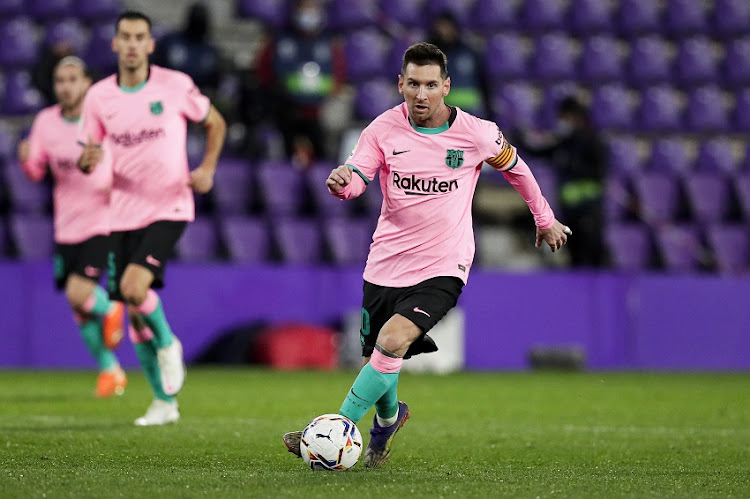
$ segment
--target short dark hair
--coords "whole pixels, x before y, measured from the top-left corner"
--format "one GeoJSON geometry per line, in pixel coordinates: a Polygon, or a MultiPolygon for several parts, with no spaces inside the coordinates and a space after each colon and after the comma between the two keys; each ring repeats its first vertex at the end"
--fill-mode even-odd
{"type": "Polygon", "coordinates": [[[447,76],[447,56],[435,45],[430,43],[422,42],[411,45],[405,52],[403,56],[403,60],[401,72],[405,76],[407,64],[412,63],[418,66],[435,65],[440,66],[440,74],[444,80],[447,76]]]}
{"type": "Polygon", "coordinates": [[[138,11],[128,10],[124,11],[119,15],[115,24],[116,32],[118,31],[120,22],[123,20],[142,20],[146,22],[148,26],[149,33],[151,33],[152,23],[150,18],[146,15],[138,11]]]}

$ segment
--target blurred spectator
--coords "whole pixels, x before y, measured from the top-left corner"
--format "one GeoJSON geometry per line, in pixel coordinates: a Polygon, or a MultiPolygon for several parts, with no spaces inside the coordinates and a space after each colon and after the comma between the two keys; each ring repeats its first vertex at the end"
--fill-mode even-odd
{"type": "Polygon", "coordinates": [[[256,69],[261,89],[271,99],[273,108],[272,112],[284,137],[286,152],[298,166],[307,167],[317,158],[326,157],[321,119],[321,111],[328,98],[340,91],[345,81],[345,70],[343,45],[324,31],[324,13],[318,0],[298,0],[291,11],[289,28],[270,40],[259,56],[256,69]]]}
{"type": "Polygon", "coordinates": [[[465,42],[462,38],[459,26],[455,17],[452,13],[445,11],[434,17],[431,23],[428,41],[438,46],[447,56],[450,68],[451,88],[449,95],[445,99],[446,104],[459,107],[463,110],[481,117],[489,116],[490,107],[489,88],[488,82],[481,63],[481,59],[475,50],[465,42]]]}
{"type": "Polygon", "coordinates": [[[56,102],[56,98],[53,87],[53,77],[54,69],[61,60],[67,56],[76,55],[73,40],[64,38],[50,40],[41,47],[37,61],[33,67],[31,73],[33,85],[41,92],[47,105],[50,105],[56,102]]]}
{"type": "Polygon", "coordinates": [[[556,169],[559,179],[559,200],[562,213],[558,214],[559,219],[566,221],[573,230],[573,235],[568,241],[572,267],[601,267],[607,262],[603,242],[603,203],[604,185],[607,167],[607,153],[606,148],[599,134],[593,127],[587,107],[573,97],[565,97],[559,103],[557,109],[558,124],[556,132],[551,136],[534,136],[524,130],[519,131],[514,141],[519,147],[534,155],[548,158],[556,169]]]}
{"type": "Polygon", "coordinates": [[[182,30],[168,34],[158,41],[152,61],[157,65],[181,71],[191,76],[198,87],[205,92],[214,93],[219,83],[220,57],[218,49],[209,41],[211,24],[210,14],[206,6],[201,1],[192,4],[188,10],[182,30]]]}

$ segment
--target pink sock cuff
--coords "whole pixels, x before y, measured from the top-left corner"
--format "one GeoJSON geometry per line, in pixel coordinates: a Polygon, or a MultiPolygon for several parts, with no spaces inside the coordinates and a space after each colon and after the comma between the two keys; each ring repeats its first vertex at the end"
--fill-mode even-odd
{"type": "Polygon", "coordinates": [[[77,325],[80,325],[87,320],[87,316],[86,315],[76,311],[74,311],[73,314],[74,320],[77,325]]]}
{"type": "Polygon", "coordinates": [[[91,295],[87,298],[82,307],[83,311],[87,312],[85,313],[90,313],[91,311],[94,307],[97,301],[95,293],[91,293],[91,295]]]}
{"type": "Polygon", "coordinates": [[[140,331],[136,330],[132,325],[129,325],[129,337],[134,344],[143,343],[150,341],[153,337],[153,333],[150,328],[146,328],[140,331]]]}
{"type": "Polygon", "coordinates": [[[379,351],[375,349],[370,359],[370,365],[377,371],[383,373],[398,373],[400,370],[403,363],[403,358],[399,357],[395,358],[389,357],[383,354],[379,351]]]}
{"type": "Polygon", "coordinates": [[[137,308],[138,312],[144,315],[149,315],[155,311],[157,307],[159,302],[159,298],[157,293],[153,290],[149,289],[146,296],[145,300],[137,308]]]}

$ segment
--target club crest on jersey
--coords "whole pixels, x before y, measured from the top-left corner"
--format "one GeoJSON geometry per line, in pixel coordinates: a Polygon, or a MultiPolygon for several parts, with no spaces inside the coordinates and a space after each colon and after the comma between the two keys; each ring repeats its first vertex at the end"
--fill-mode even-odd
{"type": "Polygon", "coordinates": [[[150,102],[150,109],[152,114],[157,115],[161,114],[163,111],[163,106],[161,101],[150,102]]]}
{"type": "Polygon", "coordinates": [[[464,151],[456,149],[448,149],[445,160],[446,165],[452,169],[456,169],[462,166],[464,159],[463,160],[464,151]]]}

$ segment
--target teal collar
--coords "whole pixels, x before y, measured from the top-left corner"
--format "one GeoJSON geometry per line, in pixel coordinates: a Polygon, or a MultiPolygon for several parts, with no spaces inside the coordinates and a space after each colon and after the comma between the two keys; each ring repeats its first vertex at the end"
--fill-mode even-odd
{"type": "Polygon", "coordinates": [[[137,85],[132,87],[128,87],[121,84],[120,81],[119,72],[117,75],[117,83],[119,88],[125,92],[129,93],[133,93],[137,92],[143,88],[149,80],[150,76],[150,66],[149,64],[147,75],[145,79],[141,83],[137,85]]]}
{"type": "Polygon", "coordinates": [[[438,127],[421,127],[414,124],[409,117],[409,122],[413,129],[418,132],[424,134],[438,134],[448,130],[456,118],[457,112],[455,107],[449,106],[450,114],[448,120],[442,125],[438,127]]]}
{"type": "Polygon", "coordinates": [[[64,121],[65,122],[71,124],[76,124],[78,123],[80,119],[80,115],[74,118],[70,118],[61,113],[61,116],[64,121]]]}

